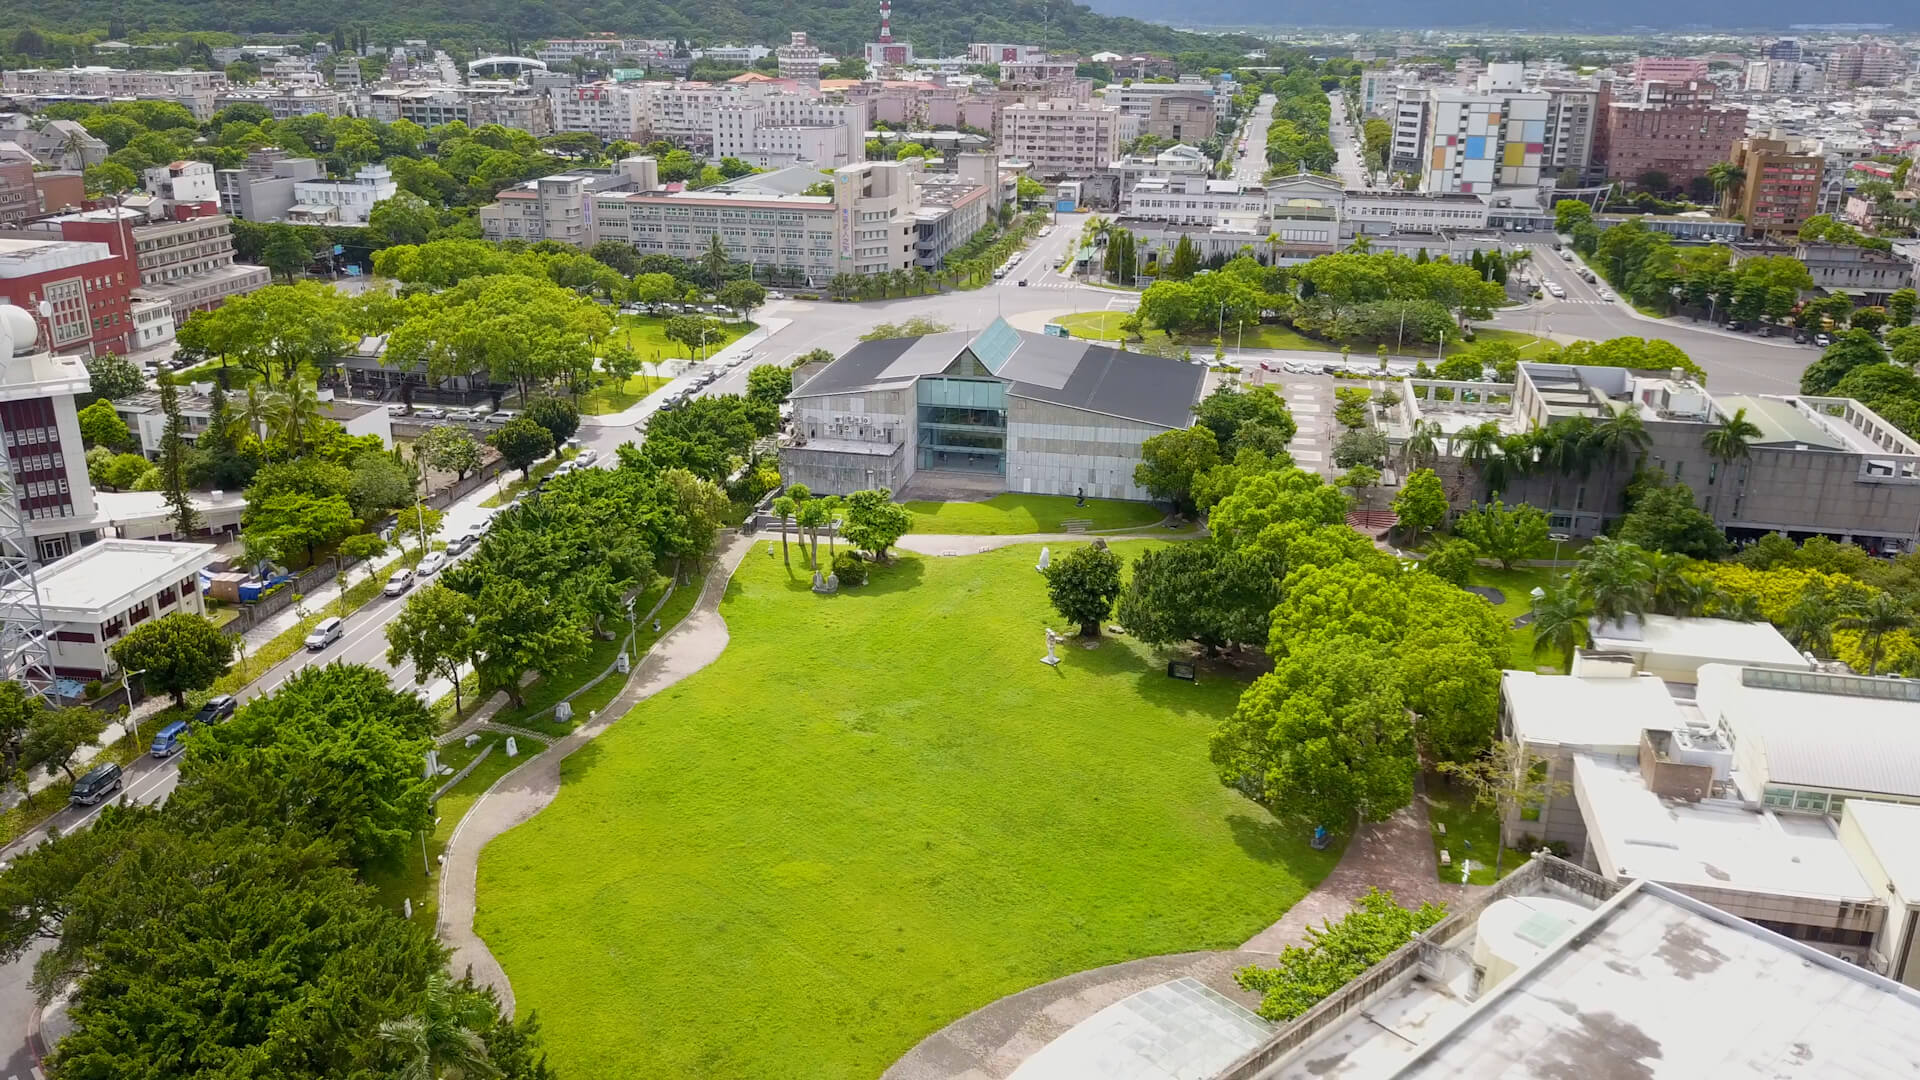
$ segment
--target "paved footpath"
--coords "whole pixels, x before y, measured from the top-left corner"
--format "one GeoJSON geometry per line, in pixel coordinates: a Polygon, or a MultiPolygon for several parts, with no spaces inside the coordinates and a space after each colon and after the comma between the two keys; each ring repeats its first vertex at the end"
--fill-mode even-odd
{"type": "Polygon", "coordinates": [[[438,935],[453,951],[450,966],[455,973],[470,972],[476,981],[494,987],[507,1015],[513,1015],[515,1001],[509,980],[486,945],[474,931],[477,860],[489,841],[527,820],[551,803],[559,791],[561,760],[611,726],[637,703],[703,668],[721,655],[729,636],[717,609],[733,573],[756,539],[733,534],[720,551],[693,610],[640,659],[622,692],[595,717],[499,780],[475,802],[450,839],[441,870],[438,935]]]}

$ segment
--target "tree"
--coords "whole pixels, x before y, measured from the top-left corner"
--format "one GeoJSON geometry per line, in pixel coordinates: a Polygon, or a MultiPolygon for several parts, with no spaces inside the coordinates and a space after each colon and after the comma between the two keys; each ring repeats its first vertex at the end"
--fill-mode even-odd
{"type": "Polygon", "coordinates": [[[1233,443],[1242,427],[1246,425],[1258,425],[1281,434],[1282,443],[1290,441],[1297,432],[1297,426],[1284,400],[1272,387],[1259,386],[1245,391],[1230,382],[1221,386],[1201,400],[1194,408],[1196,423],[1214,433],[1220,447],[1227,447],[1233,443]]]}
{"type": "Polygon", "coordinates": [[[89,196],[107,196],[139,188],[139,177],[129,168],[120,162],[108,160],[86,168],[83,175],[84,189],[89,196]]]}
{"type": "Polygon", "coordinates": [[[1898,328],[1906,327],[1912,324],[1916,308],[1920,303],[1920,297],[1913,288],[1902,288],[1891,293],[1885,303],[1890,327],[1898,328]]]}
{"type": "Polygon", "coordinates": [[[1875,676],[1885,652],[1887,635],[1903,631],[1909,631],[1920,625],[1920,617],[1906,601],[1889,593],[1877,591],[1855,610],[1841,618],[1835,625],[1835,629],[1857,631],[1861,634],[1861,648],[1869,660],[1869,676],[1875,676]]]}
{"type": "Polygon", "coordinates": [[[706,276],[708,287],[717,290],[726,279],[726,272],[731,263],[731,258],[725,245],[718,233],[711,233],[709,245],[700,257],[700,265],[706,276]]]}
{"type": "Polygon", "coordinates": [[[1395,663],[1384,645],[1355,637],[1328,635],[1305,638],[1277,660],[1274,671],[1259,678],[1242,696],[1234,714],[1212,735],[1211,758],[1224,782],[1260,800],[1278,815],[1319,824],[1382,820],[1411,801],[1416,757],[1414,734],[1395,663]]]}
{"type": "Polygon", "coordinates": [[[177,611],[135,627],[109,649],[113,659],[123,670],[143,672],[142,681],[148,692],[170,692],[176,706],[184,706],[186,692],[208,688],[229,670],[236,648],[235,639],[221,632],[207,619],[191,612],[177,611]]]}
{"type": "Polygon", "coordinates": [[[1410,542],[1417,543],[1422,533],[1436,528],[1446,519],[1448,502],[1442,483],[1432,469],[1422,467],[1409,475],[1400,493],[1394,500],[1392,507],[1400,526],[1409,530],[1410,542]]]}
{"type": "Polygon", "coordinates": [[[1712,457],[1725,464],[1731,464],[1750,455],[1750,442],[1764,434],[1756,424],[1746,418],[1746,408],[1739,408],[1730,416],[1723,416],[1718,424],[1708,431],[1702,438],[1702,445],[1712,457]]]}
{"type": "Polygon", "coordinates": [[[1718,558],[1728,548],[1725,536],[1707,514],[1697,508],[1693,491],[1685,483],[1655,488],[1642,495],[1622,521],[1617,538],[1650,551],[1668,552],[1706,560],[1718,558]]]}
{"type": "Polygon", "coordinates": [[[1190,280],[1199,268],[1201,260],[1197,247],[1189,236],[1182,234],[1172,252],[1163,276],[1170,280],[1178,282],[1190,280]]]}
{"type": "Polygon", "coordinates": [[[912,517],[906,508],[892,501],[889,489],[882,488],[852,492],[846,497],[846,516],[841,531],[851,545],[871,553],[875,561],[884,562],[889,548],[911,529],[912,517]]]}
{"type": "Polygon", "coordinates": [[[1344,432],[1334,443],[1333,452],[1334,463],[1338,468],[1347,469],[1362,465],[1378,468],[1384,465],[1388,452],[1388,444],[1385,434],[1374,428],[1364,427],[1344,432]]]}
{"type": "Polygon", "coordinates": [[[1369,465],[1357,465],[1349,469],[1336,480],[1336,486],[1351,492],[1354,497],[1362,503],[1363,508],[1370,509],[1373,489],[1379,484],[1381,477],[1379,470],[1369,465]]]}
{"type": "Polygon", "coordinates": [[[552,673],[585,656],[592,642],[589,633],[576,608],[526,583],[510,579],[486,581],[475,599],[473,633],[482,648],[473,663],[485,686],[503,690],[516,706],[523,704],[521,677],[530,670],[552,673]]]}
{"type": "Polygon", "coordinates": [[[1102,622],[1109,616],[1120,594],[1122,560],[1101,541],[1097,540],[1089,546],[1076,549],[1051,561],[1044,571],[1049,598],[1056,611],[1069,620],[1078,624],[1081,636],[1096,637],[1100,635],[1102,622]]]}
{"type": "Polygon", "coordinates": [[[1308,927],[1306,946],[1286,946],[1274,968],[1244,967],[1234,974],[1241,988],[1261,996],[1258,1012],[1263,1018],[1281,1024],[1303,1013],[1445,918],[1444,904],[1424,903],[1417,911],[1396,906],[1392,893],[1371,888],[1338,923],[1325,919],[1320,928],[1308,927]]]}
{"type": "Polygon", "coordinates": [[[1472,796],[1475,804],[1495,812],[1500,833],[1495,860],[1496,879],[1502,871],[1504,851],[1509,843],[1506,834],[1507,821],[1520,809],[1544,807],[1550,800],[1570,794],[1571,784],[1551,778],[1552,762],[1535,755],[1525,744],[1501,739],[1494,742],[1482,756],[1470,761],[1437,763],[1438,771],[1464,786],[1472,796]]]}
{"type": "Polygon", "coordinates": [[[438,225],[438,217],[433,208],[422,198],[410,192],[402,191],[375,204],[369,213],[367,220],[368,240],[373,247],[425,244],[438,225]]]}
{"type": "Polygon", "coordinates": [[[533,400],[527,404],[523,415],[547,431],[556,452],[578,431],[580,424],[579,410],[570,400],[554,397],[541,397],[533,400]]]}
{"type": "Polygon", "coordinates": [[[62,708],[43,708],[34,715],[26,731],[22,746],[22,757],[25,763],[42,766],[50,776],[56,769],[64,772],[70,782],[76,779],[72,767],[73,759],[81,749],[97,741],[105,727],[106,715],[90,706],[78,705],[62,708]]]}
{"type": "Polygon", "coordinates": [[[738,279],[727,282],[718,289],[716,297],[719,303],[738,312],[743,319],[747,318],[753,309],[766,302],[767,290],[757,283],[747,279],[738,279]]]}
{"type": "Polygon", "coordinates": [[[177,389],[170,378],[161,378],[160,383],[160,405],[165,418],[161,442],[159,467],[161,471],[165,500],[169,508],[169,520],[175,536],[184,539],[192,536],[199,526],[199,517],[187,492],[186,476],[189,450],[185,437],[185,423],[180,411],[177,389]]]}
{"type": "Polygon", "coordinates": [[[86,445],[94,447],[104,447],[110,450],[121,450],[133,444],[133,437],[129,429],[114,410],[110,401],[101,399],[79,411],[77,417],[83,439],[86,445]]]}
{"type": "Polygon", "coordinates": [[[123,400],[146,389],[146,377],[134,362],[112,353],[102,353],[85,362],[93,392],[111,401],[123,400]]]}
{"type": "Polygon", "coordinates": [[[260,255],[261,263],[276,275],[284,277],[288,284],[292,284],[295,278],[312,260],[314,255],[312,247],[294,226],[270,223],[267,227],[267,238],[260,255]]]}
{"type": "Polygon", "coordinates": [[[1584,598],[1594,617],[1602,624],[1619,623],[1629,616],[1644,616],[1653,602],[1652,566],[1643,550],[1633,544],[1600,536],[1583,551],[1571,579],[1574,586],[1584,598]]]}
{"type": "Polygon", "coordinates": [[[296,556],[303,555],[308,565],[316,561],[319,549],[332,544],[357,531],[360,525],[344,495],[316,495],[286,492],[255,501],[251,496],[243,518],[243,539],[249,551],[282,563],[291,563],[296,556]]]}
{"type": "Polygon", "coordinates": [[[1135,469],[1134,482],[1157,498],[1171,502],[1178,513],[1191,515],[1195,508],[1192,492],[1196,478],[1220,463],[1219,443],[1213,431],[1203,425],[1167,431],[1144,440],[1141,449],[1142,461],[1135,469]]]}
{"type": "Polygon", "coordinates": [[[1802,395],[1823,395],[1829,392],[1854,368],[1887,361],[1887,352],[1875,338],[1864,330],[1848,330],[1823,351],[1820,358],[1802,372],[1800,388],[1802,395]]]}
{"type": "Polygon", "coordinates": [[[411,594],[402,612],[387,624],[385,635],[388,645],[387,659],[389,666],[395,667],[404,662],[412,663],[417,673],[446,678],[453,682],[457,713],[462,711],[459,667],[471,663],[479,646],[473,634],[473,602],[466,596],[436,582],[411,594]]]}
{"type": "Polygon", "coordinates": [[[1552,585],[1532,600],[1532,641],[1535,654],[1544,649],[1561,658],[1562,667],[1570,665],[1573,652],[1588,640],[1587,622],[1579,594],[1569,585],[1552,585]]]}
{"type": "Polygon", "coordinates": [[[1499,562],[1503,569],[1511,570],[1517,562],[1540,556],[1546,549],[1549,531],[1546,515],[1537,508],[1522,503],[1511,507],[1497,500],[1491,504],[1477,505],[1456,519],[1453,530],[1456,535],[1470,542],[1481,552],[1499,562]]]}
{"type": "Polygon", "coordinates": [[[353,479],[347,493],[348,504],[355,518],[363,522],[376,520],[388,511],[412,504],[415,499],[415,478],[395,455],[377,451],[362,453],[354,459],[351,469],[353,479]]]}
{"type": "Polygon", "coordinates": [[[554,440],[549,430],[526,415],[521,415],[510,420],[490,436],[488,441],[499,452],[509,467],[521,470],[524,478],[530,476],[530,468],[536,462],[554,452],[554,440]]]}
{"type": "Polygon", "coordinates": [[[792,390],[793,380],[792,369],[780,365],[764,364],[755,367],[748,372],[746,397],[750,400],[762,402],[776,406],[785,401],[792,390]]]}
{"type": "Polygon", "coordinates": [[[1260,550],[1234,551],[1213,543],[1174,544],[1138,556],[1115,613],[1131,637],[1150,645],[1163,645],[1192,640],[1205,647],[1209,656],[1231,643],[1260,644],[1267,638],[1269,616],[1280,597],[1279,557],[1260,550]]]}
{"type": "Polygon", "coordinates": [[[1426,557],[1418,564],[1421,569],[1456,586],[1466,586],[1477,564],[1478,550],[1471,542],[1459,539],[1445,539],[1434,545],[1426,557]]]}
{"type": "Polygon", "coordinates": [[[382,1041],[401,1050],[405,1061],[398,1080],[439,1080],[442,1076],[470,1080],[484,1080],[502,1075],[490,1060],[487,1045],[479,1033],[498,1019],[497,1011],[480,997],[459,994],[442,971],[430,972],[419,1010],[405,1018],[383,1022],[377,1031],[382,1041]]]}
{"type": "Polygon", "coordinates": [[[438,425],[431,428],[413,444],[415,456],[429,467],[444,472],[454,472],[459,480],[464,480],[469,473],[481,464],[482,448],[464,429],[451,425],[438,425]]]}

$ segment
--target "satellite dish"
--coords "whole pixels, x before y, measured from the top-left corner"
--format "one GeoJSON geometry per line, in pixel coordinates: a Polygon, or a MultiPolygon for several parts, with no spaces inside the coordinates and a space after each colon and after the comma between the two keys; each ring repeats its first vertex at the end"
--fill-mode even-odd
{"type": "Polygon", "coordinates": [[[50,319],[53,312],[53,307],[50,301],[43,299],[38,302],[38,311],[42,318],[50,319]]]}

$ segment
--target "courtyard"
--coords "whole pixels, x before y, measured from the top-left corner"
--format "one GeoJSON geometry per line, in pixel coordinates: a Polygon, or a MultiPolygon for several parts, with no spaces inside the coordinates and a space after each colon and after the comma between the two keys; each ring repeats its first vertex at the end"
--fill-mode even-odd
{"type": "MultiPolygon", "coordinates": [[[[1064,645],[1058,669],[1040,664],[1043,625],[1061,627],[1033,570],[1038,544],[954,558],[901,555],[866,587],[816,596],[798,559],[790,570],[763,539],[738,568],[720,606],[731,640],[713,665],[658,693],[562,764],[563,786],[552,806],[492,843],[480,859],[477,928],[511,977],[521,1012],[538,1012],[556,1070],[569,1077],[876,1077],[924,1036],[994,1000],[1063,975],[1142,956],[1237,946],[1268,925],[1328,873],[1340,853],[1310,851],[1305,837],[1219,784],[1207,759],[1207,736],[1245,684],[1205,669],[1196,683],[1166,678],[1163,657],[1123,638],[1064,645]]],[[[1129,560],[1146,542],[1123,542],[1115,546],[1129,560]]]]}

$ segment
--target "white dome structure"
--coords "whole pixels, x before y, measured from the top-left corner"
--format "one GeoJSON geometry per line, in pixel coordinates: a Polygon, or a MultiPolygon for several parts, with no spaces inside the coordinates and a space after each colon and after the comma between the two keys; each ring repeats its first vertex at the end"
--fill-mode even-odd
{"type": "Polygon", "coordinates": [[[13,305],[0,305],[0,358],[8,358],[32,352],[36,344],[39,330],[38,324],[30,312],[23,308],[13,305]]]}
{"type": "Polygon", "coordinates": [[[1517,969],[1532,961],[1589,917],[1590,911],[1573,902],[1545,896],[1523,896],[1499,899],[1487,907],[1478,918],[1473,952],[1475,965],[1484,972],[1478,993],[1485,995],[1517,969]]]}

